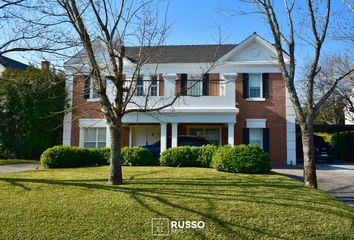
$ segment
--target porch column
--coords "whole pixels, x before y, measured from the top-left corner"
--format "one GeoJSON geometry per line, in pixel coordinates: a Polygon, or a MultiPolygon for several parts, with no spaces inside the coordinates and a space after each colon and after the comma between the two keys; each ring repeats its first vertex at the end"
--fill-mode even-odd
{"type": "Polygon", "coordinates": [[[161,130],[160,131],[160,153],[161,153],[166,150],[167,146],[167,123],[160,123],[161,130]]]}
{"type": "Polygon", "coordinates": [[[172,123],[172,147],[177,147],[178,145],[178,123],[172,123]]]}
{"type": "Polygon", "coordinates": [[[228,145],[233,146],[234,146],[234,124],[236,123],[228,123],[228,145]]]}

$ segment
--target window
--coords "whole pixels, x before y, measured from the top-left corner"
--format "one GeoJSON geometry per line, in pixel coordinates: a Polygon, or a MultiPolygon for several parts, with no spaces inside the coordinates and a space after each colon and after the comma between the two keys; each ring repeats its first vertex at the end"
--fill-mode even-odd
{"type": "Polygon", "coordinates": [[[136,81],[137,81],[136,90],[135,92],[136,96],[144,96],[144,86],[143,77],[144,76],[140,75],[139,76],[136,81]]]}
{"type": "Polygon", "coordinates": [[[151,82],[150,82],[148,87],[150,88],[150,95],[153,96],[157,96],[158,94],[158,88],[157,81],[158,83],[157,78],[159,76],[155,75],[151,75],[151,82]]]}
{"type": "Polygon", "coordinates": [[[252,98],[259,98],[263,97],[262,94],[262,74],[249,74],[249,97],[252,98]]]}
{"type": "MultiPolygon", "coordinates": [[[[90,77],[88,75],[85,79],[84,96],[85,99],[95,99],[99,98],[99,97],[96,90],[94,80],[90,77]]],[[[101,80],[102,84],[106,87],[107,83],[107,79],[106,78],[102,78],[101,80]]]]}
{"type": "Polygon", "coordinates": [[[206,139],[213,144],[218,145],[220,144],[220,128],[216,127],[193,127],[189,128],[189,134],[202,137],[206,139]]]}
{"type": "Polygon", "coordinates": [[[87,148],[99,148],[106,147],[106,128],[84,128],[84,142],[83,140],[84,146],[82,147],[87,148]]]}
{"type": "Polygon", "coordinates": [[[250,128],[249,131],[249,144],[254,144],[258,145],[262,150],[263,148],[263,129],[261,128],[250,128]]]}
{"type": "Polygon", "coordinates": [[[202,82],[201,75],[194,74],[190,74],[189,76],[188,74],[187,87],[187,95],[192,96],[201,96],[202,94],[202,82]]]}
{"type": "Polygon", "coordinates": [[[147,80],[145,80],[143,79],[143,75],[140,75],[137,80],[136,90],[135,92],[135,96],[143,96],[147,95],[148,91],[150,96],[158,96],[158,79],[157,81],[158,76],[156,75],[151,75],[151,78],[147,80]]]}

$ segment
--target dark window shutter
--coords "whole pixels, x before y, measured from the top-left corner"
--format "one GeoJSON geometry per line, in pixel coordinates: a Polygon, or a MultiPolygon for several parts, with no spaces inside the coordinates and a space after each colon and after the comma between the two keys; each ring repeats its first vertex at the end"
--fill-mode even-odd
{"type": "Polygon", "coordinates": [[[263,131],[263,150],[269,153],[270,150],[269,149],[270,143],[269,145],[270,133],[269,128],[264,128],[263,131]]]}
{"type": "Polygon", "coordinates": [[[203,74],[203,94],[204,96],[208,96],[209,94],[209,74],[207,73],[205,74],[203,74]]]}
{"type": "Polygon", "coordinates": [[[263,98],[269,98],[269,74],[267,73],[263,73],[262,76],[262,80],[263,94],[263,98]]]}
{"type": "Polygon", "coordinates": [[[249,96],[249,74],[245,73],[243,75],[243,98],[248,98],[249,96]]]}
{"type": "Polygon", "coordinates": [[[249,128],[243,128],[243,144],[249,144],[249,128]]]}
{"type": "Polygon", "coordinates": [[[181,74],[181,83],[180,81],[181,85],[180,83],[181,87],[181,95],[185,96],[186,94],[187,96],[187,74],[183,73],[185,74],[181,74]]]}
{"type": "Polygon", "coordinates": [[[91,78],[89,76],[85,75],[84,78],[84,89],[83,94],[85,99],[89,99],[90,97],[90,82],[91,78]]]}

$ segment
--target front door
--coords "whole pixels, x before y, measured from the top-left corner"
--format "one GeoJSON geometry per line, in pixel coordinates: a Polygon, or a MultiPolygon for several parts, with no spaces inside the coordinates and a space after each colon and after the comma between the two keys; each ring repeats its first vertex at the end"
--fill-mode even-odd
{"type": "Polygon", "coordinates": [[[150,145],[156,142],[160,139],[160,127],[157,125],[146,125],[144,126],[133,126],[132,129],[132,145],[135,146],[143,146],[150,145]]]}

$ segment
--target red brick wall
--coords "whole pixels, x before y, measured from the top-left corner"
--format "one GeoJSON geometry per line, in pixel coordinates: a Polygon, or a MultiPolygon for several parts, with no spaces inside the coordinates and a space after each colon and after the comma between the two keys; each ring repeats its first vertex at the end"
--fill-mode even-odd
{"type": "MultiPolygon", "coordinates": [[[[83,96],[84,88],[84,75],[78,75],[73,77],[73,84],[72,115],[72,119],[71,142],[71,146],[79,146],[80,134],[79,119],[92,118],[105,118],[101,110],[101,105],[98,101],[92,102],[87,101],[83,96]]],[[[129,128],[125,127],[122,130],[122,146],[129,146],[129,128]]]]}
{"type": "Polygon", "coordinates": [[[273,163],[286,163],[286,123],[285,90],[285,84],[281,74],[275,73],[271,73],[269,76],[269,98],[262,102],[255,102],[247,101],[243,96],[243,87],[242,74],[239,74],[236,81],[236,101],[238,104],[239,112],[237,116],[237,123],[235,126],[235,144],[241,144],[243,140],[243,130],[246,126],[246,118],[260,118],[267,119],[266,125],[270,132],[270,154],[273,163]]]}

